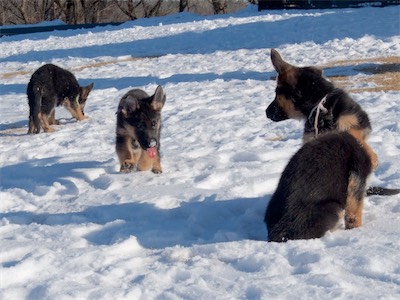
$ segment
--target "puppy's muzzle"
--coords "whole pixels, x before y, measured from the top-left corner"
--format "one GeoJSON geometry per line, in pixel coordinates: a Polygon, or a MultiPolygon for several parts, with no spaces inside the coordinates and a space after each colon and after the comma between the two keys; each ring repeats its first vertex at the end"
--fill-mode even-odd
{"type": "Polygon", "coordinates": [[[149,143],[149,148],[152,148],[157,146],[157,140],[153,138],[152,138],[149,143]]]}

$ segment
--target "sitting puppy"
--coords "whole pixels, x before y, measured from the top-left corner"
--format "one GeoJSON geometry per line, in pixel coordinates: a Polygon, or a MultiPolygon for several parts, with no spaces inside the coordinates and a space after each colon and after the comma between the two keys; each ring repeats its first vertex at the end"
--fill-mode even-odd
{"type": "Polygon", "coordinates": [[[166,97],[161,86],[158,86],[153,96],[149,96],[144,90],[134,89],[127,92],[120,101],[117,113],[116,142],[116,150],[120,164],[120,172],[126,173],[130,172],[136,168],[140,171],[152,170],[155,173],[162,173],[160,161],[160,144],[161,122],[161,111],[166,100],[166,97]]]}
{"type": "Polygon", "coordinates": [[[55,118],[55,109],[57,106],[64,105],[71,115],[79,121],[84,119],[84,107],[88,96],[93,87],[93,83],[85,87],[81,87],[72,73],[66,70],[52,64],[46,64],[34,72],[27,87],[27,91],[28,101],[30,109],[28,134],[39,133],[41,126],[45,132],[52,132],[55,130],[50,126],[59,122],[55,118]]]}
{"type": "Polygon", "coordinates": [[[268,241],[281,242],[294,239],[310,239],[322,237],[327,231],[335,228],[344,211],[345,229],[351,229],[362,225],[362,212],[366,181],[373,168],[370,155],[358,138],[346,132],[331,132],[323,135],[303,145],[301,149],[292,157],[282,174],[277,188],[268,205],[264,219],[268,232],[268,241]]]}
{"type": "MultiPolygon", "coordinates": [[[[320,69],[313,67],[298,67],[290,64],[282,59],[280,55],[275,49],[271,49],[271,61],[275,69],[278,73],[275,98],[266,109],[266,114],[269,119],[276,122],[280,122],[289,119],[301,119],[305,120],[303,140],[307,142],[329,132],[347,132],[356,137],[363,146],[369,155],[374,169],[378,167],[378,159],[376,154],[366,141],[371,131],[371,126],[368,115],[356,101],[350,97],[350,95],[343,90],[336,87],[324,77],[320,69]]],[[[369,187],[367,190],[367,195],[391,195],[399,193],[400,189],[392,189],[377,187],[369,187]]]]}

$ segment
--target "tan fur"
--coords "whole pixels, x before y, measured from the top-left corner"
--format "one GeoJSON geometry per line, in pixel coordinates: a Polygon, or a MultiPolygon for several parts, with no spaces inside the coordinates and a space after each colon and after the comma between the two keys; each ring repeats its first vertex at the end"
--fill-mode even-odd
{"type": "Polygon", "coordinates": [[[345,219],[345,229],[351,229],[362,226],[362,218],[363,202],[356,198],[355,192],[358,186],[358,180],[355,176],[351,176],[349,180],[348,189],[348,194],[346,203],[345,214],[344,221],[345,219]]]}
{"type": "Polygon", "coordinates": [[[126,165],[133,165],[137,166],[137,171],[146,171],[150,170],[154,173],[162,173],[161,160],[158,152],[154,158],[149,157],[146,151],[142,150],[139,145],[137,149],[133,149],[132,144],[136,142],[130,137],[136,137],[136,133],[133,127],[129,127],[125,128],[118,128],[117,130],[118,134],[124,136],[125,143],[120,147],[116,148],[117,155],[119,159],[120,165],[120,172],[124,172],[126,165]]]}
{"type": "Polygon", "coordinates": [[[158,154],[153,158],[149,157],[146,151],[142,150],[139,151],[141,151],[139,160],[137,166],[138,170],[141,171],[146,171],[151,169],[153,173],[161,173],[162,171],[160,162],[160,158],[158,154]]]}
{"type": "Polygon", "coordinates": [[[28,130],[28,134],[33,134],[35,129],[36,129],[36,126],[34,124],[33,118],[31,115],[29,118],[28,130]]]}
{"type": "Polygon", "coordinates": [[[352,128],[348,130],[348,133],[352,135],[366,151],[369,156],[371,160],[372,169],[375,170],[378,166],[378,157],[377,155],[369,145],[366,140],[367,136],[364,130],[352,128]]]}
{"type": "Polygon", "coordinates": [[[50,116],[49,120],[49,124],[52,125],[59,125],[59,121],[55,119],[55,111],[54,109],[50,116]]]}
{"type": "Polygon", "coordinates": [[[124,140],[125,143],[116,149],[116,150],[119,160],[121,166],[120,171],[122,172],[124,168],[124,166],[129,165],[136,165],[139,159],[140,155],[140,150],[139,148],[137,152],[132,149],[133,138],[132,140],[131,136],[136,136],[136,134],[133,128],[131,127],[126,128],[119,128],[118,127],[117,132],[125,137],[124,140]]]}
{"type": "Polygon", "coordinates": [[[39,117],[40,121],[42,127],[45,132],[54,132],[55,130],[50,125],[49,119],[47,115],[43,113],[39,113],[39,117]]]}
{"type": "MultiPolygon", "coordinates": [[[[280,96],[277,99],[279,105],[289,118],[294,119],[299,119],[299,120],[304,118],[303,114],[295,108],[294,103],[289,99],[284,98],[286,97],[280,96]]],[[[297,76],[296,68],[295,67],[288,64],[286,67],[284,72],[280,73],[277,77],[277,86],[280,87],[284,84],[283,83],[292,85],[293,86],[296,84],[297,76]]]]}
{"type": "Polygon", "coordinates": [[[358,126],[358,120],[356,115],[352,114],[348,115],[342,115],[338,118],[337,123],[337,124],[339,131],[347,131],[351,128],[358,126]]]}
{"type": "Polygon", "coordinates": [[[85,119],[84,114],[83,116],[82,110],[77,98],[75,101],[75,108],[72,108],[70,101],[66,100],[63,103],[64,107],[70,112],[73,117],[79,121],[85,119]]]}
{"type": "Polygon", "coordinates": [[[82,90],[81,97],[83,99],[87,99],[88,96],[90,92],[93,88],[93,83],[87,86],[83,87],[82,86],[82,90]]]}
{"type": "Polygon", "coordinates": [[[277,99],[278,102],[283,111],[286,113],[289,118],[294,119],[302,119],[303,117],[302,113],[296,110],[294,105],[292,101],[289,100],[282,96],[278,96],[277,99]]]}
{"type": "Polygon", "coordinates": [[[298,72],[295,70],[297,69],[296,67],[289,64],[287,64],[287,65],[283,72],[278,74],[278,86],[283,82],[284,82],[292,86],[295,86],[297,81],[298,72]]]}

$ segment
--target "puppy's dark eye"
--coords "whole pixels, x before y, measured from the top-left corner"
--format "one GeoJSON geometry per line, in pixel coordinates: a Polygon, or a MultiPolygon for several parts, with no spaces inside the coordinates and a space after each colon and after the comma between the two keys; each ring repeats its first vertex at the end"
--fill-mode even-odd
{"type": "Polygon", "coordinates": [[[292,101],[294,104],[296,101],[295,96],[296,94],[294,90],[292,88],[288,87],[284,86],[286,87],[277,87],[276,90],[276,94],[284,97],[288,100],[292,101]]]}

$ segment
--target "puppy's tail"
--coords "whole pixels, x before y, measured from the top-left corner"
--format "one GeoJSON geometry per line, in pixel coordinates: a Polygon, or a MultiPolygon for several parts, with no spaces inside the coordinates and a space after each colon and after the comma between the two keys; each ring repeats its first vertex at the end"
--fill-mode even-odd
{"type": "Polygon", "coordinates": [[[372,186],[367,188],[366,194],[367,196],[374,195],[379,195],[384,196],[395,195],[400,193],[400,189],[393,189],[378,187],[374,187],[372,186]]]}

